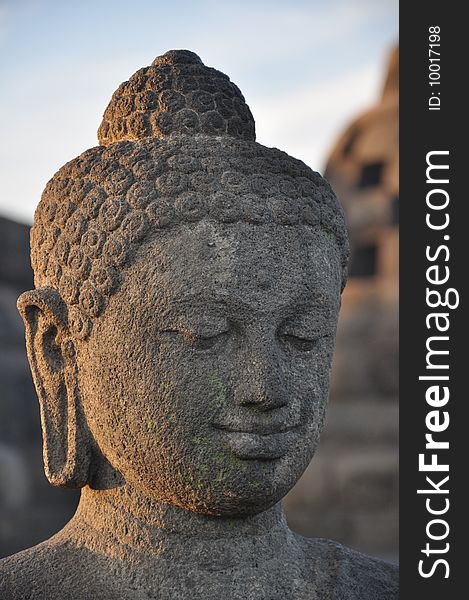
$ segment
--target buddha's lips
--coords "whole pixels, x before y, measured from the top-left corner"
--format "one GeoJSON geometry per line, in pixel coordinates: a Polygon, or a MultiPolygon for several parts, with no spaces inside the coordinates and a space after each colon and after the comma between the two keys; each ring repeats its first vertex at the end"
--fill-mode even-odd
{"type": "Polygon", "coordinates": [[[296,429],[299,425],[298,423],[287,426],[283,424],[267,423],[254,423],[256,422],[247,423],[237,419],[233,419],[228,423],[213,424],[215,428],[230,433],[238,433],[255,434],[261,436],[275,435],[285,433],[296,429]]]}
{"type": "Polygon", "coordinates": [[[259,430],[259,428],[249,427],[249,431],[244,430],[220,429],[221,435],[226,445],[228,446],[235,456],[243,460],[271,460],[278,459],[284,456],[292,446],[295,440],[297,427],[284,428],[282,431],[275,431],[265,432],[266,428],[262,428],[262,434],[259,430]]]}

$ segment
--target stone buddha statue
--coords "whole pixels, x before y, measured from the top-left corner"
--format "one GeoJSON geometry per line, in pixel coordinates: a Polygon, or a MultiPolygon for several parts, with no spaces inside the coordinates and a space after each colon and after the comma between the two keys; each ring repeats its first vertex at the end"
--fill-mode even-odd
{"type": "Polygon", "coordinates": [[[18,306],[25,323],[28,356],[40,404],[45,471],[52,485],[81,488],[80,504],[72,520],[51,539],[0,562],[0,597],[4,600],[22,599],[295,600],[385,600],[397,598],[396,567],[322,539],[305,539],[289,530],[280,501],[299,479],[315,452],[324,420],[340,295],[345,284],[348,244],[342,209],[327,182],[299,160],[255,142],[254,120],[240,90],[221,72],[205,66],[192,51],[169,51],[119,86],[107,108],[98,135],[100,144],[64,165],[47,185],[36,212],[30,240],[36,288],[19,297],[18,306]]]}

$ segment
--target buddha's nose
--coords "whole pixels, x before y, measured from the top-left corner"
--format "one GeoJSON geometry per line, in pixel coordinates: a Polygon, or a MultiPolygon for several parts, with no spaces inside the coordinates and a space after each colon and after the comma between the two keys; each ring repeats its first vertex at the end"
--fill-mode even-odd
{"type": "Polygon", "coordinates": [[[280,357],[276,353],[273,347],[265,343],[257,347],[245,352],[241,363],[242,367],[238,375],[239,382],[236,388],[235,401],[239,406],[251,407],[264,411],[268,411],[283,407],[287,404],[287,395],[283,371],[281,367],[280,357]]]}

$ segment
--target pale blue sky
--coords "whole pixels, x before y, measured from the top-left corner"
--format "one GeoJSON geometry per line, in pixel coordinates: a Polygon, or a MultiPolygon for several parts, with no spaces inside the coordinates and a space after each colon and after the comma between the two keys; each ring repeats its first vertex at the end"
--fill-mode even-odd
{"type": "Polygon", "coordinates": [[[0,129],[0,214],[31,223],[35,206],[47,181],[61,165],[97,143],[96,132],[103,112],[115,88],[140,67],[150,64],[155,57],[172,48],[188,48],[199,54],[204,62],[227,73],[243,92],[256,119],[258,141],[268,146],[276,146],[321,171],[329,149],[345,124],[379,96],[388,50],[398,39],[398,0],[286,0],[189,1],[107,0],[58,1],[54,0],[0,0],[0,129]]]}

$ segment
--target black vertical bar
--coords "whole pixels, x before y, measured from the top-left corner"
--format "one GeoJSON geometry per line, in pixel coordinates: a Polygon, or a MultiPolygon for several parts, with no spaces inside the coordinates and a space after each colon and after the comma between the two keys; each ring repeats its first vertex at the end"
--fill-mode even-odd
{"type": "Polygon", "coordinates": [[[463,274],[468,258],[466,224],[469,202],[463,182],[469,167],[462,139],[468,129],[466,112],[462,109],[466,85],[468,24],[463,15],[462,3],[428,0],[424,3],[401,3],[400,42],[400,183],[401,285],[400,289],[401,425],[400,455],[401,459],[401,598],[450,599],[466,597],[465,574],[466,494],[464,490],[468,432],[465,406],[469,401],[463,380],[467,355],[465,317],[467,290],[463,274]],[[444,298],[449,289],[449,304],[455,305],[459,296],[459,306],[452,308],[442,306],[430,307],[428,303],[438,304],[437,295],[432,293],[427,299],[427,290],[436,290],[444,298]],[[433,441],[448,442],[449,448],[426,448],[426,434],[432,434],[433,441]],[[449,466],[449,471],[428,471],[426,466],[432,461],[449,466]],[[430,170],[427,177],[428,160],[450,168],[430,170]],[[448,350],[450,354],[428,355],[427,342],[433,350],[448,350]],[[448,214],[448,227],[433,230],[427,222],[440,227],[448,214]],[[419,379],[419,377],[448,376],[448,380],[419,379]],[[441,315],[438,322],[443,331],[439,331],[432,313],[441,315]],[[450,274],[446,283],[431,283],[428,278],[440,281],[450,274]],[[428,205],[444,205],[449,197],[448,206],[439,210],[428,205]],[[448,387],[449,399],[444,405],[444,387],[448,387]],[[426,398],[432,385],[439,391],[426,398]],[[423,468],[419,468],[419,454],[424,455],[423,468]],[[429,368],[427,358],[437,368],[429,368]],[[432,337],[449,338],[427,341],[432,337]],[[430,509],[442,514],[430,514],[430,509]]]}

